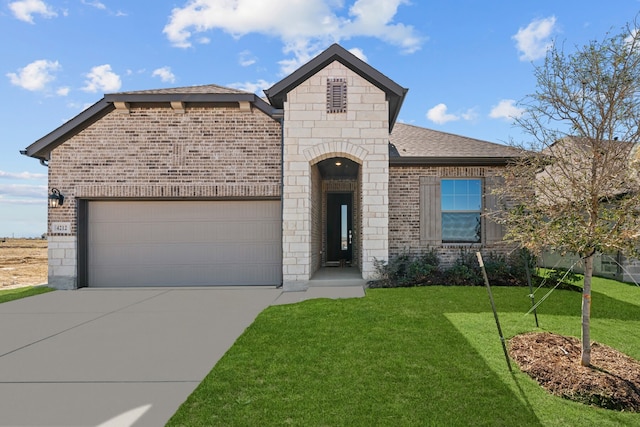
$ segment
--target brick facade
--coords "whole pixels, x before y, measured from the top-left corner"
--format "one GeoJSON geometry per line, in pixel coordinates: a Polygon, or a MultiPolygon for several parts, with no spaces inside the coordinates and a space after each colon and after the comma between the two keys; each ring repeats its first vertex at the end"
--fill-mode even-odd
{"type": "Polygon", "coordinates": [[[497,242],[488,242],[483,238],[482,244],[441,244],[434,247],[421,241],[421,222],[420,177],[430,176],[444,178],[486,178],[496,176],[498,169],[494,167],[466,167],[408,166],[399,166],[395,165],[390,167],[389,180],[389,257],[392,258],[403,253],[416,255],[430,249],[436,249],[439,255],[443,266],[450,266],[459,256],[461,250],[477,250],[481,248],[483,252],[508,253],[511,249],[504,244],[497,242]]]}
{"type": "Polygon", "coordinates": [[[49,210],[50,284],[59,288],[76,288],[77,199],[146,199],[185,198],[206,199],[279,198],[281,185],[281,126],[278,122],[257,109],[247,112],[231,105],[189,107],[181,112],[166,106],[133,106],[127,111],[114,110],[52,151],[49,163],[49,186],[57,188],[66,196],[64,206],[49,210]],[[50,229],[53,222],[71,223],[70,233],[60,234],[50,229]]]}

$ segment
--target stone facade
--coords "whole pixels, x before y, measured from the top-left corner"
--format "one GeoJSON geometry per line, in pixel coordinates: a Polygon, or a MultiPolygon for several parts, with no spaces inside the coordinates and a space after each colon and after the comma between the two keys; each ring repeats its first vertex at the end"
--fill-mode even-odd
{"type": "Polygon", "coordinates": [[[384,92],[339,62],[335,61],[300,84],[288,93],[284,109],[283,232],[283,284],[286,291],[304,288],[320,263],[313,261],[317,247],[312,240],[313,212],[312,189],[314,185],[312,171],[313,166],[322,160],[335,157],[345,157],[359,164],[361,169],[361,218],[360,264],[363,277],[368,278],[374,274],[374,260],[388,258],[388,181],[389,159],[388,148],[389,126],[389,108],[384,92]],[[345,113],[327,113],[327,82],[328,78],[344,78],[347,82],[347,107],[345,113]]]}
{"type": "Polygon", "coordinates": [[[49,164],[49,185],[59,189],[65,196],[64,206],[49,210],[49,283],[58,288],[74,289],[77,285],[77,223],[78,201],[84,199],[180,199],[184,198],[205,199],[259,199],[280,198],[281,180],[281,125],[259,110],[243,111],[232,105],[197,107],[176,111],[167,106],[134,106],[124,111],[115,110],[53,150],[49,164]],[[51,228],[54,223],[70,224],[70,228],[61,233],[51,228]]]}

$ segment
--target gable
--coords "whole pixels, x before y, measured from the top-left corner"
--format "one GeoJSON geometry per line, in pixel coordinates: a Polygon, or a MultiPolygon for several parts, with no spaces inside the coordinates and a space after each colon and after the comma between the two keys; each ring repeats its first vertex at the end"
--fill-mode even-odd
{"type": "Polygon", "coordinates": [[[162,106],[180,111],[187,106],[197,106],[217,104],[227,104],[234,105],[238,108],[247,108],[250,104],[275,120],[281,113],[255,94],[216,85],[197,86],[159,89],[106,94],[102,99],[50,133],[36,141],[21,152],[21,154],[47,161],[52,150],[117,109],[128,110],[132,105],[149,106],[162,106]]]}
{"type": "Polygon", "coordinates": [[[408,89],[402,87],[339,45],[334,43],[333,45],[281,81],[264,91],[269,101],[274,107],[282,109],[289,93],[298,86],[335,61],[340,63],[383,91],[389,104],[389,132],[393,128],[408,89]]]}

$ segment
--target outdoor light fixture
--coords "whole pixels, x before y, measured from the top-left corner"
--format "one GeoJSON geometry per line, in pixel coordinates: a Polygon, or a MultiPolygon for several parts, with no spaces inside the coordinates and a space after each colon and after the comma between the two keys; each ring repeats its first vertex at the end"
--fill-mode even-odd
{"type": "Polygon", "coordinates": [[[340,166],[343,164],[339,161],[338,161],[336,162],[335,163],[336,166],[340,166]]]}
{"type": "Polygon", "coordinates": [[[58,206],[62,206],[64,202],[64,197],[57,188],[51,188],[51,193],[48,197],[49,205],[50,208],[57,208],[58,206]]]}

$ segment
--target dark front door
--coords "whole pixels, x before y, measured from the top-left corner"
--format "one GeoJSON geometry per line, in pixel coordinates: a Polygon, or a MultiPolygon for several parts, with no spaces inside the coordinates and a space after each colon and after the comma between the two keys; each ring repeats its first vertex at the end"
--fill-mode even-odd
{"type": "Polygon", "coordinates": [[[352,242],[353,238],[352,219],[352,193],[327,193],[327,261],[330,262],[342,261],[346,263],[352,261],[352,242]]]}

